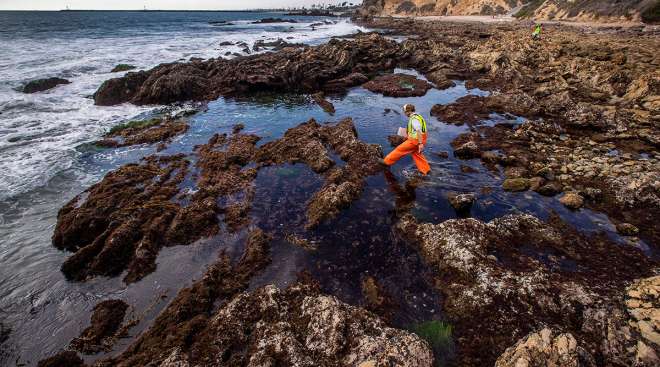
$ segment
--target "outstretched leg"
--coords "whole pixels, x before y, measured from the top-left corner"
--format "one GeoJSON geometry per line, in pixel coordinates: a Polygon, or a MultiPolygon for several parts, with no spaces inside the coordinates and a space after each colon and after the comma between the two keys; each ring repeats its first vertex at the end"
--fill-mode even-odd
{"type": "Polygon", "coordinates": [[[384,158],[384,162],[389,166],[393,165],[400,159],[404,156],[411,153],[416,151],[418,149],[416,144],[410,140],[406,140],[398,146],[384,158]]]}

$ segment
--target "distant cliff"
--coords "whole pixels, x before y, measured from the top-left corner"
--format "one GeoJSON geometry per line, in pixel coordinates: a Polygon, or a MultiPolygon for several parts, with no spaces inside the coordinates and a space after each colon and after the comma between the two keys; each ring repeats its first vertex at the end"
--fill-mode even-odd
{"type": "Polygon", "coordinates": [[[551,20],[604,21],[622,21],[627,20],[657,23],[660,19],[660,0],[364,0],[361,13],[378,16],[399,15],[419,16],[424,15],[498,15],[511,14],[521,18],[529,18],[551,20]]]}
{"type": "Polygon", "coordinates": [[[520,0],[365,0],[362,7],[373,14],[382,15],[495,15],[508,13],[511,9],[523,4],[526,1],[520,0]]]}

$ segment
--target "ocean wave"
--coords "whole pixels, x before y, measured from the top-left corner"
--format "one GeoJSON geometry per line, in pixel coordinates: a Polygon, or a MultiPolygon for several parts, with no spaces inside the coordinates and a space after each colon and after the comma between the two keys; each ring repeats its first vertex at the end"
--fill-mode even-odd
{"type": "Polygon", "coordinates": [[[4,53],[8,57],[0,63],[0,185],[0,199],[5,199],[44,185],[59,172],[76,164],[80,154],[75,147],[96,140],[110,127],[122,121],[153,110],[158,106],[139,107],[130,105],[110,107],[95,107],[91,96],[103,81],[123,74],[109,72],[116,65],[122,63],[135,65],[138,69],[147,69],[164,62],[182,61],[197,57],[205,59],[243,53],[245,47],[236,45],[220,46],[222,42],[245,42],[250,48],[259,40],[271,41],[280,38],[292,43],[319,44],[334,36],[349,34],[363,29],[345,20],[333,20],[312,30],[311,25],[319,19],[283,25],[251,24],[252,20],[231,20],[235,27],[200,27],[199,23],[159,29],[152,26],[145,28],[123,28],[99,38],[98,32],[81,32],[75,37],[56,33],[45,42],[41,34],[37,37],[8,37],[2,39],[4,53]],[[72,82],[42,93],[24,94],[19,91],[27,81],[47,77],[62,77],[72,82]]]}

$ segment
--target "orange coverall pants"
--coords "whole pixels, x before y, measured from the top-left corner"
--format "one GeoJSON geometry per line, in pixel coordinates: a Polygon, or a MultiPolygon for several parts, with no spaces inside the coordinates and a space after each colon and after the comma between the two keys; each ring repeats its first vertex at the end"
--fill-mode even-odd
{"type": "MultiPolygon", "coordinates": [[[[430,171],[430,166],[426,158],[418,150],[418,141],[415,139],[407,139],[384,158],[384,162],[389,166],[394,164],[404,156],[410,154],[419,171],[425,175],[430,171]]],[[[426,145],[427,137],[425,133],[422,137],[423,144],[426,145]]]]}

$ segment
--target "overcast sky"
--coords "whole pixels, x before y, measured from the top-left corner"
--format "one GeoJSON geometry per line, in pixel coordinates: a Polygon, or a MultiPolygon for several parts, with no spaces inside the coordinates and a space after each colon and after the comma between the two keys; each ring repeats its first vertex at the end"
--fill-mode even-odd
{"type": "MultiPolygon", "coordinates": [[[[229,10],[259,8],[270,8],[296,6],[307,6],[320,3],[331,4],[342,3],[344,0],[233,0],[119,0],[0,0],[0,10],[58,10],[66,8],[68,5],[72,9],[142,9],[144,5],[149,9],[175,9],[194,10],[198,9],[211,10],[229,10]]],[[[347,2],[360,3],[363,0],[353,0],[347,2]]]]}

